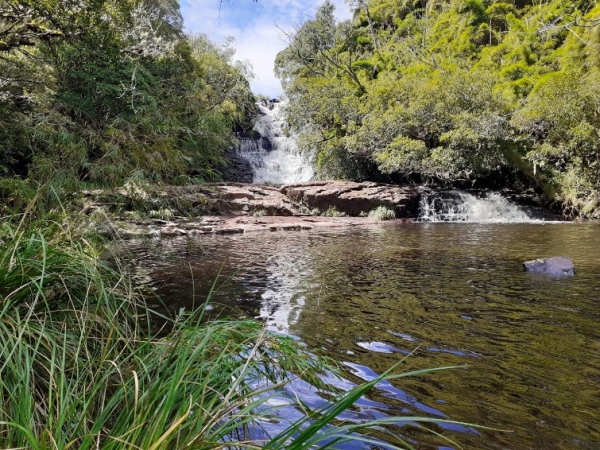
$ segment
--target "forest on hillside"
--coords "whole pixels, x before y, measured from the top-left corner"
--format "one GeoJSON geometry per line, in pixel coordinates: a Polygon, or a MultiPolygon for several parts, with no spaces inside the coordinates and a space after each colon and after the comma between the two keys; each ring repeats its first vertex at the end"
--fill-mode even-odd
{"type": "Polygon", "coordinates": [[[277,55],[276,70],[290,99],[289,115],[290,125],[301,132],[301,147],[316,150],[319,176],[362,180],[373,179],[400,182],[432,182],[463,187],[486,186],[534,189],[549,203],[562,208],[565,214],[600,217],[600,7],[595,0],[350,0],[354,13],[353,20],[336,23],[332,4],[327,0],[313,17],[288,35],[288,47],[277,55]]]}
{"type": "Polygon", "coordinates": [[[52,184],[54,191],[68,193],[77,190],[82,182],[105,186],[121,185],[132,179],[178,184],[218,179],[220,167],[225,163],[224,153],[234,142],[233,130],[247,128],[255,111],[254,99],[248,83],[249,67],[233,61],[234,50],[229,42],[217,45],[203,35],[188,36],[183,33],[183,21],[177,0],[76,0],[0,0],[0,197],[5,204],[18,202],[18,197],[25,188],[35,192],[40,185],[52,184]]]}
{"type": "MultiPolygon", "coordinates": [[[[332,3],[326,0],[314,17],[288,33],[288,47],[278,55],[274,67],[290,100],[288,111],[290,126],[300,132],[300,147],[316,154],[319,177],[408,183],[432,183],[461,187],[509,187],[520,191],[533,190],[568,216],[600,217],[600,6],[592,0],[348,0],[355,14],[351,21],[336,22],[332,3]]],[[[251,70],[233,59],[232,43],[216,45],[203,35],[185,35],[178,0],[0,0],[0,196],[4,204],[18,204],[21,193],[24,201],[42,186],[52,186],[54,196],[79,190],[82,183],[115,187],[133,180],[177,184],[218,180],[227,161],[224,153],[235,144],[234,130],[248,130],[256,111],[248,80],[251,70]]]]}

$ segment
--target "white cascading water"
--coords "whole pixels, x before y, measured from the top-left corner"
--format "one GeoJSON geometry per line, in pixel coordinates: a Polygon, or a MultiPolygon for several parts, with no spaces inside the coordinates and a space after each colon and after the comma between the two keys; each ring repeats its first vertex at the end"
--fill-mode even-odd
{"type": "Polygon", "coordinates": [[[443,193],[424,194],[421,199],[419,220],[423,222],[459,222],[482,223],[511,223],[540,222],[540,219],[531,218],[522,208],[510,202],[499,194],[491,192],[483,196],[476,196],[466,192],[452,191],[443,193]]]}
{"type": "Polygon", "coordinates": [[[261,113],[253,128],[263,138],[259,139],[241,139],[237,151],[238,155],[247,160],[253,169],[254,176],[253,183],[258,184],[272,184],[277,185],[309,181],[314,177],[313,165],[310,157],[299,152],[297,146],[296,136],[288,134],[284,130],[287,122],[284,111],[285,102],[259,102],[257,105],[261,113]]]}

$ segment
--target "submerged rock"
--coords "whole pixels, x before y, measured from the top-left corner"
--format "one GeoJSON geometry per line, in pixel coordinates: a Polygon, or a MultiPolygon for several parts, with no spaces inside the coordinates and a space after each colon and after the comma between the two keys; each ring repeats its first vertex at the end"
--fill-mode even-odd
{"type": "Polygon", "coordinates": [[[525,262],[523,264],[524,269],[529,272],[538,273],[543,273],[554,276],[573,276],[575,273],[575,268],[571,259],[567,257],[552,257],[548,258],[543,258],[525,262]]]}

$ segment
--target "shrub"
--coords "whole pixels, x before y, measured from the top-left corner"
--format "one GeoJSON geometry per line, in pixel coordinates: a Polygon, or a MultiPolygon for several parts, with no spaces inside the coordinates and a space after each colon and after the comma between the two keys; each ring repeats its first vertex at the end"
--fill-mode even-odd
{"type": "Polygon", "coordinates": [[[392,220],[396,218],[395,212],[392,210],[382,205],[370,211],[368,215],[368,218],[380,221],[392,220]]]}
{"type": "Polygon", "coordinates": [[[336,207],[332,206],[329,207],[329,208],[321,213],[321,216],[328,217],[345,217],[346,213],[339,211],[336,207]]]}

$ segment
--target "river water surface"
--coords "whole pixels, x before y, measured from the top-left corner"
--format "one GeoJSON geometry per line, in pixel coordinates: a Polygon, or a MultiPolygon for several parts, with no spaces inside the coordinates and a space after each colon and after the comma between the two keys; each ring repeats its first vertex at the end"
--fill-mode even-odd
{"type": "MultiPolygon", "coordinates": [[[[298,336],[311,349],[344,363],[350,383],[373,378],[413,351],[400,368],[406,370],[455,365],[467,367],[391,382],[375,390],[349,414],[368,419],[395,414],[440,417],[502,429],[510,432],[484,431],[461,426],[435,427],[467,449],[600,449],[600,224],[554,224],[388,223],[376,226],[340,229],[326,232],[281,232],[209,237],[131,243],[135,271],[174,311],[203,303],[215,277],[220,288],[210,302],[211,314],[238,317],[260,317],[269,329],[298,336]],[[523,272],[522,261],[549,256],[571,256],[578,272],[575,277],[557,278],[523,272]]],[[[406,428],[406,438],[418,440],[417,448],[454,448],[435,437],[406,428]]]]}

